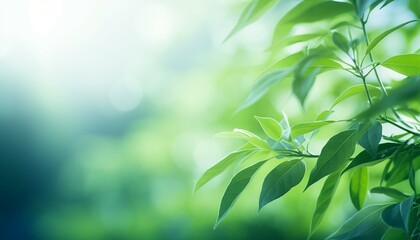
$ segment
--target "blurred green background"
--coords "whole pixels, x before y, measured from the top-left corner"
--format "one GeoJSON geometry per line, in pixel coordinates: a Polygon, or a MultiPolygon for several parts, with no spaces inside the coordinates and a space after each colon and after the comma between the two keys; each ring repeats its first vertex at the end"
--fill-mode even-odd
{"type": "MultiPolygon", "coordinates": [[[[270,42],[273,28],[280,14],[296,2],[292,1],[284,7],[278,7],[266,17],[246,29],[226,43],[221,43],[237,19],[245,1],[145,0],[106,1],[102,0],[0,0],[0,233],[4,239],[305,239],[320,184],[302,194],[303,186],[293,189],[290,194],[266,207],[261,213],[257,214],[257,194],[260,187],[258,176],[217,229],[213,229],[221,196],[232,174],[227,172],[193,195],[192,191],[195,180],[208,168],[241,143],[212,137],[217,133],[238,127],[261,132],[253,116],[270,116],[280,119],[282,110],[286,111],[293,123],[313,119],[319,111],[328,108],[335,97],[353,81],[347,76],[348,82],[333,81],[332,75],[325,74],[325,78],[316,82],[305,111],[289,92],[289,83],[285,82],[256,105],[232,117],[233,112],[245,97],[257,75],[270,63],[285,53],[265,51],[270,42]]],[[[354,212],[347,195],[347,189],[341,189],[317,237],[322,238],[354,212]],[[335,211],[334,220],[329,216],[335,211]]],[[[414,30],[392,34],[384,45],[403,52],[413,45],[397,46],[393,42],[414,42],[420,39],[410,39],[414,30]]],[[[401,16],[401,21],[415,17],[396,3],[392,10],[401,16]]],[[[373,29],[397,24],[388,19],[379,18],[371,24],[373,29]]],[[[330,136],[327,129],[314,145],[314,150],[325,142],[322,136],[330,136]]],[[[357,107],[344,103],[345,112],[357,107]]]]}

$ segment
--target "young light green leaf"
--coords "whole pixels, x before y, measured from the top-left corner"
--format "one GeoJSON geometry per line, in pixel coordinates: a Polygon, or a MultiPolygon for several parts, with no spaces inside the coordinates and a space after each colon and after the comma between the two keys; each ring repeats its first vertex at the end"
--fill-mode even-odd
{"type": "Polygon", "coordinates": [[[224,41],[226,41],[236,33],[248,25],[252,23],[262,16],[265,13],[273,7],[278,1],[279,0],[252,0],[246,7],[243,11],[238,21],[235,26],[228,35],[224,41]]]}
{"type": "Polygon", "coordinates": [[[291,72],[291,69],[279,69],[270,72],[264,75],[257,79],[250,93],[242,105],[235,111],[237,112],[253,104],[257,101],[268,91],[271,86],[289,76],[291,72]]]}
{"type": "Polygon", "coordinates": [[[392,57],[388,59],[381,63],[382,66],[395,71],[401,74],[408,76],[413,76],[420,75],[420,54],[403,54],[405,55],[400,55],[392,57]]]}
{"type": "Polygon", "coordinates": [[[247,186],[251,179],[255,173],[266,161],[262,161],[255,164],[241,171],[234,176],[228,186],[222,198],[219,210],[217,221],[215,225],[215,228],[227,214],[232,207],[239,196],[247,186]]]}
{"type": "Polygon", "coordinates": [[[403,230],[395,228],[389,228],[384,234],[381,239],[382,240],[397,240],[395,239],[402,240],[409,240],[409,236],[405,234],[405,233],[403,230]]]}
{"type": "Polygon", "coordinates": [[[383,210],[382,214],[382,218],[386,224],[392,227],[404,229],[407,234],[409,233],[409,220],[410,214],[414,199],[414,195],[413,197],[410,197],[399,203],[394,204],[387,207],[383,210]]]}
{"type": "Polygon", "coordinates": [[[311,132],[320,128],[328,125],[332,123],[335,123],[335,121],[313,121],[315,122],[311,122],[298,124],[292,127],[291,132],[292,130],[292,136],[295,137],[311,132]]]}
{"type": "Polygon", "coordinates": [[[358,210],[360,210],[363,206],[367,194],[368,188],[368,182],[369,178],[368,169],[365,167],[357,169],[353,172],[350,182],[350,197],[353,204],[356,208],[358,210]]]}
{"type": "MultiPolygon", "coordinates": [[[[355,85],[345,90],[334,102],[331,107],[331,109],[335,107],[338,104],[348,98],[354,96],[358,94],[365,94],[365,89],[363,84],[359,84],[361,85],[355,85]]],[[[382,96],[382,91],[378,88],[372,85],[367,84],[368,91],[370,92],[371,96],[382,96]]]]}
{"type": "Polygon", "coordinates": [[[318,198],[317,200],[316,207],[311,223],[311,234],[316,231],[320,224],[329,206],[334,195],[340,179],[340,173],[334,173],[336,174],[331,174],[326,180],[322,188],[318,198]]]}
{"type": "Polygon", "coordinates": [[[372,126],[362,137],[359,141],[359,144],[369,153],[373,156],[376,156],[379,143],[381,141],[382,135],[382,126],[380,122],[376,121],[375,121],[372,126]]]}
{"type": "Polygon", "coordinates": [[[279,140],[282,136],[282,129],[279,123],[279,122],[272,118],[265,117],[261,117],[255,116],[264,132],[271,138],[275,140],[279,140]]]}
{"type": "Polygon", "coordinates": [[[245,140],[256,148],[266,150],[271,150],[267,143],[255,134],[249,131],[243,129],[239,129],[237,128],[232,131],[234,132],[223,132],[216,135],[216,136],[223,137],[228,137],[237,138],[245,140]]]}
{"type": "Polygon", "coordinates": [[[415,76],[413,77],[409,77],[405,79],[402,85],[392,91],[386,96],[384,97],[367,110],[358,115],[357,119],[368,119],[373,117],[390,108],[395,106],[406,102],[412,99],[417,99],[420,95],[420,91],[417,89],[420,89],[420,76],[415,76]]]}
{"type": "Polygon", "coordinates": [[[341,34],[337,32],[334,32],[332,35],[332,39],[335,45],[344,52],[347,53],[350,47],[350,44],[348,40],[341,34]]]}
{"type": "Polygon", "coordinates": [[[362,235],[373,229],[376,225],[380,223],[380,216],[383,209],[388,205],[371,205],[366,207],[359,211],[349,219],[334,233],[327,238],[331,240],[351,239],[362,235]]]}
{"type": "Polygon", "coordinates": [[[343,172],[343,173],[353,168],[357,167],[370,166],[374,165],[378,163],[382,160],[387,158],[393,154],[401,145],[402,144],[392,143],[383,143],[378,146],[378,148],[377,152],[375,156],[373,156],[365,150],[358,154],[351,162],[343,172]]]}
{"type": "Polygon", "coordinates": [[[319,58],[315,60],[314,60],[310,67],[311,68],[319,68],[323,69],[320,71],[324,72],[339,69],[343,69],[343,67],[338,63],[332,59],[330,58],[319,58]]]}
{"type": "Polygon", "coordinates": [[[302,160],[297,159],[284,162],[279,165],[270,172],[264,180],[259,200],[259,210],[261,210],[264,206],[272,201],[281,197],[282,196],[299,183],[300,183],[304,176],[305,170],[306,169],[305,164],[302,160]]]}
{"type": "Polygon", "coordinates": [[[194,188],[194,192],[196,191],[213,178],[221,173],[229,166],[233,164],[242,160],[242,159],[250,154],[256,150],[241,150],[239,151],[233,152],[228,155],[216,164],[207,170],[199,179],[196,184],[194,188]]]}
{"type": "Polygon", "coordinates": [[[332,137],[326,144],[321,151],[320,155],[314,168],[312,169],[306,189],[314,183],[327,175],[332,173],[341,167],[347,162],[354,152],[356,144],[360,134],[357,130],[348,130],[340,133],[332,137]]]}
{"type": "Polygon", "coordinates": [[[410,23],[415,22],[420,20],[412,20],[401,24],[386,31],[382,33],[378,36],[370,43],[365,52],[365,56],[371,52],[373,48],[375,48],[377,44],[383,40],[386,37],[393,32],[410,23]]]}
{"type": "Polygon", "coordinates": [[[371,193],[382,194],[386,195],[387,196],[401,201],[405,199],[410,196],[403,193],[396,189],[387,187],[375,187],[370,190],[371,193]]]}

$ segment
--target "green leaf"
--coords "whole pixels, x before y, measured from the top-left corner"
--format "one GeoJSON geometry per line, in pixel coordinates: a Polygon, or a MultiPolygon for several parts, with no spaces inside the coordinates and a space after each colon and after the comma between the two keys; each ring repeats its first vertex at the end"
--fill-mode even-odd
{"type": "Polygon", "coordinates": [[[286,15],[281,22],[288,23],[309,23],[322,20],[331,19],[339,15],[352,13],[354,11],[354,7],[349,3],[343,2],[329,1],[325,1],[318,4],[312,5],[306,4],[309,6],[305,10],[295,13],[286,15]]]}
{"type": "Polygon", "coordinates": [[[331,174],[326,180],[322,188],[318,198],[317,200],[316,207],[311,223],[311,234],[316,231],[320,224],[329,206],[334,195],[339,182],[340,177],[340,173],[335,173],[337,174],[331,174]]]}
{"type": "MultiPolygon", "coordinates": [[[[331,107],[331,109],[338,104],[348,98],[362,93],[365,94],[365,89],[363,84],[359,84],[361,85],[355,85],[347,89],[336,99],[331,107]]],[[[374,86],[367,84],[368,91],[370,92],[371,96],[382,96],[382,93],[380,89],[374,86]]]]}
{"type": "Polygon", "coordinates": [[[295,68],[294,79],[292,86],[293,93],[297,96],[303,106],[306,98],[314,82],[316,77],[320,72],[322,68],[309,69],[312,63],[319,57],[321,53],[317,52],[316,53],[309,55],[303,59],[299,63],[295,68]]]}
{"type": "Polygon", "coordinates": [[[338,63],[332,59],[328,58],[321,58],[314,60],[310,67],[313,68],[319,68],[323,69],[321,70],[322,72],[339,69],[343,69],[343,67],[338,63]]]}
{"type": "Polygon", "coordinates": [[[284,162],[279,165],[270,172],[264,180],[259,200],[259,210],[261,210],[265,205],[278,198],[282,196],[299,183],[300,183],[304,176],[305,170],[306,169],[305,164],[302,160],[298,159],[284,162]]]}
{"type": "Polygon", "coordinates": [[[220,161],[216,164],[207,170],[199,179],[196,184],[194,188],[194,192],[196,191],[213,178],[223,172],[226,168],[234,163],[241,161],[244,158],[256,150],[254,149],[250,150],[242,150],[230,153],[230,154],[225,157],[220,161]]]}
{"type": "Polygon", "coordinates": [[[420,96],[420,76],[416,76],[414,77],[410,77],[406,78],[400,86],[389,93],[388,96],[385,96],[371,107],[365,111],[358,115],[357,119],[368,119],[373,117],[392,107],[406,102],[410,100],[420,96]]]}
{"type": "Polygon", "coordinates": [[[417,18],[420,18],[420,2],[417,0],[409,0],[408,6],[411,11],[415,14],[417,18]]]}
{"type": "Polygon", "coordinates": [[[337,32],[334,32],[332,35],[332,39],[335,45],[344,52],[347,53],[350,47],[350,44],[346,38],[341,34],[337,32]]]}
{"type": "Polygon", "coordinates": [[[250,144],[259,149],[267,150],[271,150],[267,143],[255,134],[249,131],[243,129],[239,129],[237,128],[232,131],[234,132],[224,132],[217,134],[217,136],[222,137],[228,137],[237,138],[245,140],[250,144]]]}
{"type": "Polygon", "coordinates": [[[407,234],[409,233],[409,220],[410,214],[414,199],[414,196],[408,198],[402,202],[391,205],[385,208],[382,213],[382,218],[386,224],[392,227],[404,229],[407,234]]]}
{"type": "Polygon", "coordinates": [[[386,31],[377,36],[374,40],[370,43],[365,52],[365,57],[370,51],[371,53],[372,49],[376,47],[376,45],[380,42],[386,37],[393,32],[410,23],[415,22],[420,20],[412,20],[401,24],[386,31]]]}
{"type": "Polygon", "coordinates": [[[357,169],[356,169],[353,174],[350,181],[350,193],[351,201],[358,211],[362,208],[367,194],[368,188],[368,182],[369,178],[368,169],[365,167],[357,169]]]}
{"type": "Polygon", "coordinates": [[[348,130],[340,133],[334,136],[330,139],[328,141],[321,151],[320,155],[314,168],[312,169],[306,189],[311,185],[319,180],[324,177],[334,172],[344,165],[349,159],[352,155],[355,149],[356,144],[360,134],[358,130],[348,130]]]}
{"type": "Polygon", "coordinates": [[[271,138],[275,140],[279,140],[282,136],[282,129],[279,123],[279,122],[272,118],[265,117],[261,117],[255,116],[264,132],[271,138]]]}
{"type": "Polygon", "coordinates": [[[392,57],[388,59],[381,63],[382,66],[395,71],[399,73],[407,76],[411,76],[420,75],[420,54],[403,54],[405,55],[400,55],[392,57]]]}
{"type": "Polygon", "coordinates": [[[410,196],[403,193],[396,189],[387,187],[375,187],[370,190],[371,193],[382,194],[383,194],[392,198],[399,200],[403,200],[410,196]]]}
{"type": "Polygon", "coordinates": [[[335,123],[335,121],[313,121],[315,122],[311,122],[298,124],[292,127],[291,132],[292,130],[292,136],[295,137],[311,132],[320,128],[328,125],[332,123],[335,123]]]}
{"type": "Polygon", "coordinates": [[[382,126],[380,122],[376,121],[375,121],[373,125],[362,137],[359,141],[359,144],[369,153],[373,156],[376,156],[377,151],[380,140],[381,142],[382,134],[382,126]]]}
{"type": "Polygon", "coordinates": [[[215,228],[227,214],[230,210],[236,201],[239,196],[247,186],[251,179],[255,173],[266,161],[262,161],[255,164],[241,171],[234,176],[228,186],[222,198],[219,210],[217,221],[215,225],[215,228]]]}
{"type": "Polygon", "coordinates": [[[326,239],[351,239],[362,235],[368,232],[375,227],[380,223],[380,217],[382,210],[388,205],[371,205],[366,207],[359,211],[349,219],[334,233],[326,239]]]}
{"type": "Polygon", "coordinates": [[[243,103],[236,112],[237,112],[253,104],[257,101],[269,90],[271,86],[289,76],[291,72],[291,69],[278,69],[265,74],[256,80],[256,82],[253,87],[251,92],[243,103]]]}
{"type": "Polygon", "coordinates": [[[246,7],[241,14],[241,15],[235,26],[228,35],[224,41],[226,41],[236,33],[242,29],[246,26],[252,23],[262,16],[263,15],[275,5],[278,1],[279,0],[252,0],[246,7]]]}
{"type": "Polygon", "coordinates": [[[405,180],[409,178],[410,169],[413,163],[415,163],[416,159],[420,160],[420,148],[419,148],[414,147],[399,154],[392,158],[393,162],[393,168],[385,175],[386,186],[391,186],[405,180]]]}
{"type": "Polygon", "coordinates": [[[373,156],[365,150],[358,154],[351,162],[343,172],[343,173],[353,168],[358,167],[366,166],[370,166],[374,165],[378,163],[382,160],[387,158],[393,154],[401,145],[402,144],[390,143],[383,143],[378,146],[378,150],[376,155],[374,156],[373,156]]]}
{"type": "Polygon", "coordinates": [[[409,236],[404,233],[405,232],[401,230],[396,228],[389,228],[383,235],[381,240],[409,240],[409,236]]]}

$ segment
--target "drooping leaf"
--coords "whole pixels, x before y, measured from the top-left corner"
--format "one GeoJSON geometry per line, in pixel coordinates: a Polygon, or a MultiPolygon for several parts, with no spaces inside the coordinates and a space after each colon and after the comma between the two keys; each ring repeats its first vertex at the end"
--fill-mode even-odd
{"type": "MultiPolygon", "coordinates": [[[[297,12],[292,14],[285,15],[281,22],[288,23],[308,23],[322,20],[331,19],[339,15],[352,13],[354,11],[354,7],[349,3],[345,2],[327,1],[323,1],[317,4],[307,4],[308,6],[302,11],[297,12]]],[[[309,2],[311,1],[306,1],[309,2]]]]}
{"type": "Polygon", "coordinates": [[[279,165],[270,172],[264,180],[259,200],[259,210],[261,210],[264,206],[272,201],[281,197],[282,196],[299,183],[300,183],[304,176],[305,170],[306,169],[305,164],[302,160],[297,159],[284,162],[279,165]]]}
{"type": "Polygon", "coordinates": [[[237,162],[238,162],[245,157],[255,151],[254,149],[252,150],[242,150],[230,153],[230,154],[225,157],[220,161],[206,171],[199,179],[196,184],[194,188],[194,192],[196,191],[213,178],[221,173],[229,166],[237,162]]]}
{"type": "Polygon", "coordinates": [[[264,132],[271,138],[275,140],[279,140],[282,136],[282,129],[279,123],[279,122],[272,118],[264,117],[259,117],[255,116],[264,132]]]}
{"type": "Polygon", "coordinates": [[[255,173],[266,161],[262,161],[255,164],[241,171],[234,176],[228,186],[222,198],[220,206],[219,211],[218,217],[215,226],[216,227],[227,214],[239,196],[247,186],[251,179],[255,173]]]}
{"type": "Polygon", "coordinates": [[[270,72],[264,75],[257,79],[250,93],[242,105],[238,108],[237,112],[253,104],[257,101],[268,91],[271,86],[289,76],[291,72],[291,69],[279,69],[270,72]]]}
{"type": "Polygon", "coordinates": [[[377,36],[374,40],[370,43],[365,52],[365,56],[370,52],[371,52],[373,48],[375,48],[378,43],[379,43],[386,37],[393,32],[397,30],[410,23],[415,22],[420,20],[412,20],[401,24],[386,31],[377,36]]]}
{"type": "Polygon", "coordinates": [[[239,19],[234,27],[228,35],[224,41],[226,41],[236,33],[248,25],[252,23],[262,16],[265,13],[273,7],[278,1],[279,0],[252,0],[246,7],[241,14],[240,18],[239,19]]]}
{"type": "Polygon", "coordinates": [[[371,107],[365,111],[358,115],[357,119],[366,119],[370,118],[379,114],[387,109],[406,102],[412,99],[417,99],[420,95],[420,91],[417,89],[420,89],[420,76],[416,76],[414,77],[409,77],[405,79],[403,84],[389,93],[387,96],[385,96],[371,107]]]}
{"type": "Polygon", "coordinates": [[[383,235],[381,240],[409,240],[409,236],[405,234],[405,233],[403,230],[395,228],[389,228],[383,235]]]}
{"type": "Polygon", "coordinates": [[[370,190],[371,193],[383,194],[392,198],[399,200],[403,200],[410,196],[403,193],[396,189],[387,187],[375,187],[370,190]]]}
{"type": "Polygon", "coordinates": [[[335,45],[344,52],[347,53],[350,47],[350,44],[348,40],[341,34],[337,32],[334,32],[332,35],[332,39],[335,45]]]}
{"type": "Polygon", "coordinates": [[[381,142],[382,134],[382,126],[380,122],[376,121],[375,121],[370,129],[363,135],[359,141],[359,144],[369,153],[373,156],[376,156],[377,151],[380,140],[381,142]]]}
{"type": "Polygon", "coordinates": [[[386,224],[392,227],[403,229],[408,235],[409,231],[409,220],[410,214],[414,199],[414,196],[408,198],[403,201],[389,206],[384,209],[382,213],[382,218],[386,224]]]}
{"type": "Polygon", "coordinates": [[[334,233],[327,238],[331,240],[333,239],[337,240],[342,239],[351,239],[362,235],[366,233],[375,227],[381,222],[380,218],[382,210],[388,205],[371,205],[366,207],[359,211],[349,219],[334,233]]]}
{"type": "Polygon", "coordinates": [[[281,128],[282,126],[283,133],[282,137],[288,141],[291,141],[291,129],[287,115],[283,110],[282,112],[283,118],[280,122],[281,128]]]}
{"type": "Polygon", "coordinates": [[[332,123],[335,123],[335,121],[313,121],[315,122],[311,122],[298,124],[292,127],[291,132],[292,130],[292,136],[295,137],[311,132],[320,128],[328,125],[332,123]]]}
{"type": "Polygon", "coordinates": [[[353,168],[358,167],[367,166],[371,166],[376,164],[379,163],[379,160],[385,159],[393,154],[401,145],[402,144],[392,143],[383,143],[378,146],[378,150],[376,155],[374,156],[373,156],[365,150],[358,154],[351,162],[348,166],[343,172],[345,172],[353,168]]]}
{"type": "Polygon", "coordinates": [[[309,69],[310,65],[320,56],[320,53],[314,53],[316,54],[309,55],[300,61],[298,65],[296,66],[294,74],[294,80],[292,86],[293,92],[300,101],[301,105],[303,106],[306,98],[311,88],[314,83],[316,77],[320,72],[322,68],[309,69]]]}
{"type": "MultiPolygon", "coordinates": [[[[362,93],[365,94],[365,89],[363,84],[359,84],[361,85],[355,85],[345,90],[334,102],[331,107],[331,109],[338,104],[348,98],[362,93]]],[[[372,85],[367,84],[368,91],[370,92],[371,96],[381,96],[382,94],[381,90],[378,88],[372,85]]]]}
{"type": "Polygon", "coordinates": [[[358,210],[362,209],[367,194],[368,188],[368,182],[369,178],[368,169],[365,167],[357,169],[356,169],[353,174],[350,181],[350,197],[353,204],[358,210]]]}
{"type": "Polygon", "coordinates": [[[307,188],[311,185],[327,175],[334,172],[345,164],[353,154],[357,142],[360,134],[358,130],[348,130],[340,133],[332,137],[326,144],[321,151],[320,155],[314,168],[312,169],[307,186],[305,187],[307,188]]]}
{"type": "Polygon", "coordinates": [[[366,11],[366,10],[371,9],[379,3],[377,2],[381,2],[383,0],[351,0],[355,3],[356,7],[356,11],[357,15],[360,19],[363,18],[366,11]]]}
{"type": "Polygon", "coordinates": [[[340,177],[340,173],[335,173],[337,174],[331,174],[326,180],[322,188],[318,198],[317,200],[316,207],[311,223],[311,233],[315,232],[322,220],[329,206],[334,195],[339,182],[340,177]]]}
{"type": "Polygon", "coordinates": [[[381,63],[382,66],[395,71],[401,74],[408,76],[413,76],[420,75],[420,54],[403,54],[405,55],[400,55],[392,57],[388,59],[381,63]]]}

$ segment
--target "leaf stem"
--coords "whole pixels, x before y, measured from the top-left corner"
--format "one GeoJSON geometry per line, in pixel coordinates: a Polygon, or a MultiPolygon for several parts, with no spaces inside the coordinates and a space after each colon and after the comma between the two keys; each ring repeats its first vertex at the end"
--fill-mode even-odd
{"type": "Polygon", "coordinates": [[[411,130],[404,127],[386,118],[382,116],[380,118],[384,121],[393,125],[396,127],[397,127],[409,133],[414,135],[415,136],[420,136],[420,133],[418,133],[411,131],[411,130]]]}

